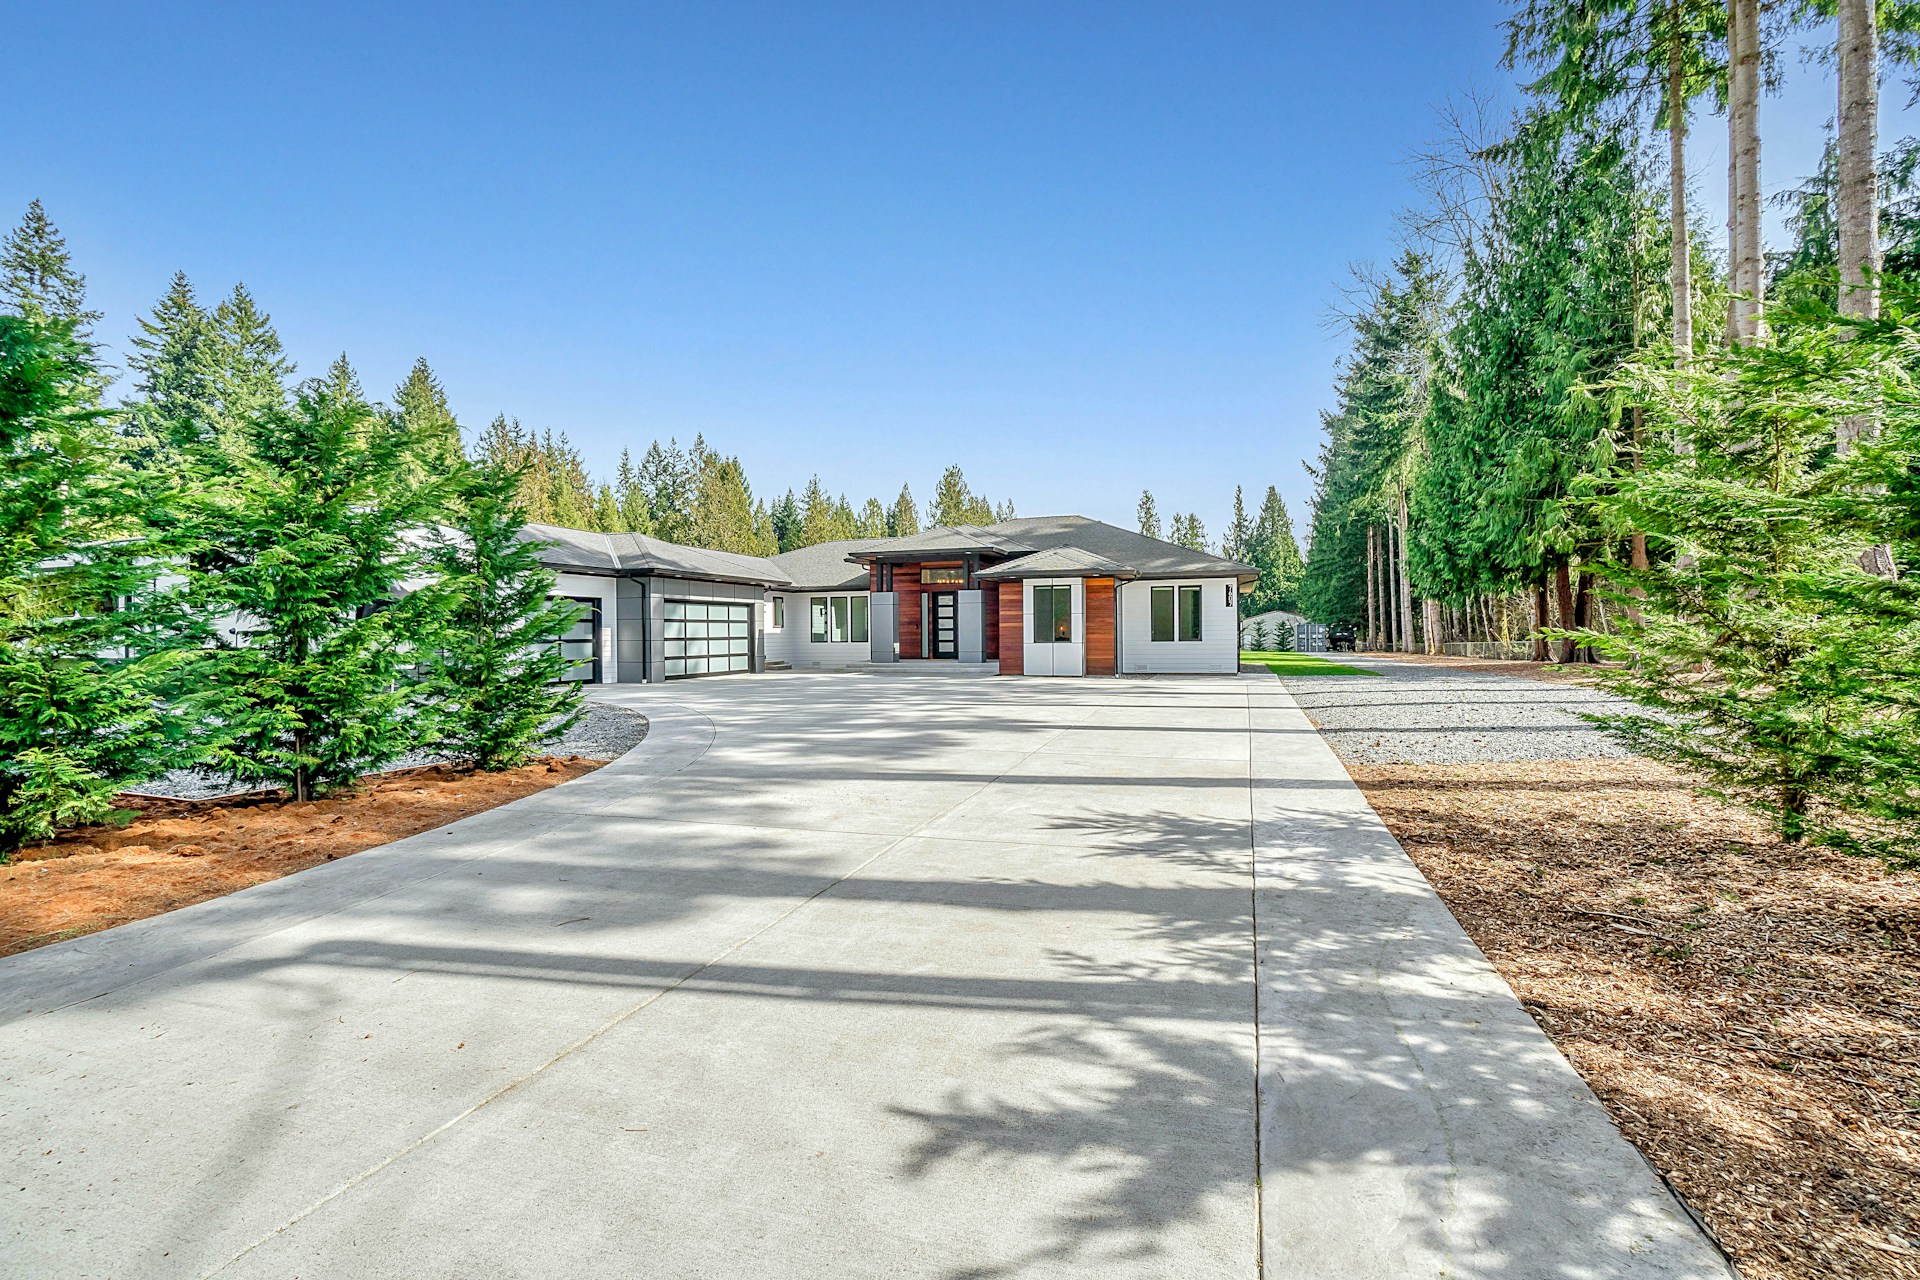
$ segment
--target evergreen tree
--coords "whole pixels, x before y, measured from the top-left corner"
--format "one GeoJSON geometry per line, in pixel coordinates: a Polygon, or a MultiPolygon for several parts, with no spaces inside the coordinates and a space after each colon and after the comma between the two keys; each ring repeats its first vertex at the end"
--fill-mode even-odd
{"type": "MultiPolygon", "coordinates": [[[[1525,121],[1509,148],[1503,174],[1506,194],[1493,210],[1490,248],[1466,264],[1459,322],[1448,339],[1452,383],[1435,389],[1421,440],[1422,466],[1411,487],[1410,574],[1428,593],[1453,600],[1474,592],[1556,591],[1561,618],[1579,620],[1589,605],[1593,562],[1608,556],[1627,531],[1595,522],[1580,496],[1603,487],[1622,469],[1621,455],[1607,448],[1623,409],[1584,390],[1605,381],[1636,351],[1641,286],[1660,277],[1652,208],[1630,156],[1612,136],[1570,128],[1564,120],[1535,117],[1525,121]]],[[[1560,658],[1575,657],[1569,641],[1560,658]]]]}
{"type": "Polygon", "coordinates": [[[424,684],[430,704],[425,737],[435,748],[488,771],[524,764],[539,744],[575,723],[584,710],[578,683],[564,679],[570,666],[556,641],[580,618],[581,606],[554,596],[555,578],[539,561],[537,545],[525,537],[525,516],[518,503],[521,477],[509,471],[483,467],[458,471],[459,500],[447,525],[438,532],[427,558],[440,596],[441,624],[424,650],[424,684]]]}
{"type": "Polygon", "coordinates": [[[1242,486],[1236,484],[1232,517],[1222,541],[1222,554],[1230,559],[1246,562],[1253,531],[1253,523],[1246,511],[1242,486]]]}
{"type": "Polygon", "coordinates": [[[1652,360],[1627,366],[1618,381],[1626,397],[1647,407],[1653,441],[1677,440],[1598,498],[1599,506],[1646,532],[1663,553],[1645,568],[1614,562],[1607,575],[1623,585],[1626,619],[1617,634],[1578,637],[1625,661],[1602,681],[1648,710],[1598,718],[1635,751],[1688,767],[1710,778],[1711,790],[1771,813],[1789,842],[1813,836],[1842,847],[1878,853],[1906,867],[1920,862],[1920,583],[1880,577],[1860,563],[1866,547],[1892,545],[1908,560],[1920,555],[1920,387],[1915,374],[1920,335],[1920,294],[1902,298],[1896,285],[1883,321],[1824,312],[1783,326],[1776,345],[1737,348],[1678,372],[1652,360]],[[1883,414],[1887,435],[1836,459],[1830,453],[1835,422],[1865,410],[1883,414]]]}
{"type": "Polygon", "coordinates": [[[209,426],[210,434],[229,452],[239,449],[251,422],[288,405],[288,383],[295,371],[267,314],[260,310],[244,284],[236,284],[230,295],[214,308],[210,322],[210,339],[201,347],[205,356],[207,385],[217,406],[209,426]]]}
{"type": "Polygon", "coordinates": [[[770,513],[772,533],[778,552],[792,550],[801,545],[802,523],[799,505],[792,490],[790,488],[773,506],[770,513]]]}
{"type": "Polygon", "coordinates": [[[592,510],[591,527],[594,532],[622,532],[619,508],[612,486],[602,483],[595,492],[592,510]]]}
{"type": "Polygon", "coordinates": [[[839,520],[839,507],[823,487],[818,476],[814,475],[810,479],[799,500],[800,525],[797,546],[811,546],[851,535],[850,530],[843,530],[839,520]]]}
{"type": "MultiPolygon", "coordinates": [[[[73,268],[65,240],[46,215],[40,200],[31,201],[20,224],[0,242],[0,302],[11,314],[74,322],[72,336],[83,343],[89,338],[90,326],[101,318],[101,312],[87,309],[85,277],[73,268]]],[[[106,381],[95,361],[92,375],[100,386],[106,381]]]]}
{"type": "Polygon", "coordinates": [[[198,304],[192,285],[183,273],[177,273],[149,317],[138,317],[128,364],[133,375],[136,398],[126,403],[122,429],[129,443],[128,461],[137,468],[173,470],[179,468],[179,443],[207,430],[217,411],[217,399],[211,383],[209,345],[217,341],[210,315],[198,304]]]}
{"type": "Polygon", "coordinates": [[[693,519],[688,528],[686,537],[689,545],[750,555],[771,555],[777,548],[762,541],[761,520],[745,478],[744,467],[737,457],[723,457],[702,447],[699,452],[701,472],[693,519]]]}
{"type": "Polygon", "coordinates": [[[882,538],[887,536],[888,514],[887,509],[875,498],[869,497],[854,519],[854,536],[861,539],[882,538]]]}
{"type": "Polygon", "coordinates": [[[442,386],[423,357],[417,359],[407,377],[395,390],[393,414],[396,428],[407,439],[414,462],[416,480],[453,474],[465,457],[460,428],[451,410],[442,386]]]}
{"type": "Polygon", "coordinates": [[[645,488],[627,450],[623,449],[616,475],[615,496],[621,530],[651,535],[653,531],[650,506],[645,488]]]}
{"type": "Polygon", "coordinates": [[[534,450],[531,436],[518,421],[499,413],[475,441],[474,458],[481,466],[519,475],[519,504],[525,510],[530,486],[524,473],[534,464],[534,450]]]}
{"type": "Polygon", "coordinates": [[[1169,541],[1192,550],[1203,551],[1208,550],[1208,542],[1203,523],[1197,514],[1184,514],[1176,513],[1172,518],[1169,541]]]}
{"type": "Polygon", "coordinates": [[[906,537],[915,535],[921,531],[917,508],[908,486],[904,484],[888,514],[887,537],[906,537]]]}
{"type": "Polygon", "coordinates": [[[147,529],[144,492],[115,473],[108,417],[93,407],[98,375],[90,346],[75,336],[79,321],[30,308],[24,315],[0,315],[0,535],[0,862],[21,843],[47,838],[62,826],[103,820],[113,812],[112,797],[127,784],[156,776],[181,761],[178,747],[191,700],[171,714],[161,701],[177,617],[153,577],[169,550],[147,529]]]}
{"type": "Polygon", "coordinates": [[[664,449],[656,440],[650,445],[640,464],[640,482],[647,495],[651,525],[655,536],[670,542],[685,543],[693,516],[699,473],[699,456],[705,452],[704,441],[697,438],[693,453],[682,450],[672,438],[664,449]]]}
{"type": "Polygon", "coordinates": [[[931,527],[981,526],[992,523],[995,518],[991,504],[983,497],[974,493],[966,482],[961,466],[954,464],[943,472],[930,504],[926,522],[931,527]]]}
{"type": "Polygon", "coordinates": [[[1144,489],[1137,507],[1138,530],[1144,536],[1158,540],[1163,538],[1162,525],[1155,500],[1150,491],[1144,489]]]}
{"type": "Polygon", "coordinates": [[[441,485],[413,486],[406,440],[357,393],[357,379],[342,357],[324,378],[302,384],[290,409],[269,409],[241,425],[240,454],[200,461],[193,532],[199,551],[187,560],[187,599],[200,617],[238,619],[219,644],[192,654],[187,664],[194,685],[210,692],[225,736],[209,753],[209,765],[242,780],[285,785],[301,801],[348,782],[410,749],[422,693],[409,674],[423,655],[415,640],[435,635],[440,594],[402,588],[423,569],[423,552],[408,537],[438,513],[448,495],[441,485]]]}
{"type": "Polygon", "coordinates": [[[1694,292],[1685,145],[1692,101],[1710,88],[1725,89],[1726,64],[1711,53],[1727,36],[1727,0],[1522,0],[1508,25],[1507,66],[1529,63],[1544,73],[1530,88],[1572,123],[1585,124],[1615,109],[1644,112],[1668,134],[1670,331],[1677,360],[1684,365],[1695,349],[1694,292]]]}
{"type": "Polygon", "coordinates": [[[1002,502],[993,504],[992,513],[994,522],[1010,521],[1016,518],[1015,504],[1010,498],[1002,502]]]}
{"type": "Polygon", "coordinates": [[[1253,592],[1241,595],[1242,612],[1257,613],[1296,609],[1304,567],[1288,510],[1276,487],[1270,486],[1248,536],[1244,560],[1259,571],[1260,576],[1253,592]]]}

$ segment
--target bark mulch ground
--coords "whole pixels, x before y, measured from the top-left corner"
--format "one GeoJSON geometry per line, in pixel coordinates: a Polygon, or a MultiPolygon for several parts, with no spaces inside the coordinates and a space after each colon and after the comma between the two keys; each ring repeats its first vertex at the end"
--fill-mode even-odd
{"type": "Polygon", "coordinates": [[[18,851],[10,865],[0,866],[0,957],[173,910],[450,823],[593,771],[604,762],[576,757],[545,758],[512,770],[486,774],[440,765],[370,776],[356,792],[305,803],[290,803],[274,792],[194,802],[127,795],[119,803],[138,814],[125,828],[91,827],[68,831],[49,844],[18,851]]]}
{"type": "Polygon", "coordinates": [[[1754,816],[1696,796],[1684,776],[1650,761],[1617,759],[1460,765],[1349,765],[1370,801],[1542,1027],[1587,1080],[1625,1132],[1707,1222],[1749,1280],[1843,1280],[1920,1275],[1920,874],[1885,872],[1875,863],[1779,843],[1754,816]]]}

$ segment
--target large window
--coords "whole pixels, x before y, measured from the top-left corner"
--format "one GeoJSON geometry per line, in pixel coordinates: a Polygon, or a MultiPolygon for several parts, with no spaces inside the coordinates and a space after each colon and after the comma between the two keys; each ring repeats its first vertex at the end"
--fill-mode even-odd
{"type": "Polygon", "coordinates": [[[959,567],[922,567],[919,580],[924,584],[965,584],[965,570],[959,567]]]}
{"type": "Polygon", "coordinates": [[[1179,604],[1178,639],[1182,641],[1199,641],[1201,637],[1201,607],[1202,587],[1196,585],[1179,587],[1179,604]]]}
{"type": "Polygon", "coordinates": [[[1032,590],[1033,610],[1033,643],[1070,642],[1074,640],[1072,621],[1072,586],[1034,586],[1032,590]]]}
{"type": "Polygon", "coordinates": [[[811,643],[845,643],[864,644],[869,642],[869,601],[866,595],[811,597],[810,602],[811,625],[810,637],[811,643]]]}
{"type": "Polygon", "coordinates": [[[1157,586],[1150,589],[1150,639],[1154,642],[1172,642],[1174,638],[1174,588],[1157,586]]]}
{"type": "Polygon", "coordinates": [[[1154,586],[1150,593],[1150,640],[1154,642],[1197,641],[1202,638],[1201,608],[1202,588],[1197,585],[1187,586],[1154,586]]]}

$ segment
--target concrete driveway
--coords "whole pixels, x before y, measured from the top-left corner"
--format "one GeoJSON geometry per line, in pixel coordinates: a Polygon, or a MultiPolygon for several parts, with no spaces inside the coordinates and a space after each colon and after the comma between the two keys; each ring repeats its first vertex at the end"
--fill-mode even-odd
{"type": "Polygon", "coordinates": [[[171,915],[0,961],[0,1272],[21,1276],[1276,1277],[1724,1277],[1725,1266],[1466,940],[1276,681],[1268,677],[1053,681],[972,678],[948,673],[787,674],[602,691],[654,718],[643,747],[593,776],[484,816],[171,915]]]}

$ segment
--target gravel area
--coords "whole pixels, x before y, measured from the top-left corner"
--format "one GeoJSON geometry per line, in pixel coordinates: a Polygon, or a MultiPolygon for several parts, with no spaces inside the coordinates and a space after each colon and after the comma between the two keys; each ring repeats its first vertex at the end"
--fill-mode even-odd
{"type": "Polygon", "coordinates": [[[1619,699],[1589,687],[1343,654],[1334,660],[1380,673],[1378,677],[1294,677],[1281,680],[1342,759],[1361,764],[1463,764],[1508,761],[1614,758],[1630,755],[1579,715],[1625,705],[1619,699]]]}
{"type": "MultiPolygon", "coordinates": [[[[570,730],[542,745],[545,753],[561,756],[576,756],[599,761],[612,761],[643,741],[649,724],[641,712],[589,702],[585,714],[570,730]]],[[[179,799],[208,799],[257,789],[249,785],[237,784],[227,776],[203,770],[177,770],[143,785],[127,789],[132,794],[179,799]]],[[[411,768],[446,762],[449,756],[417,751],[386,764],[384,771],[411,768]]]]}

